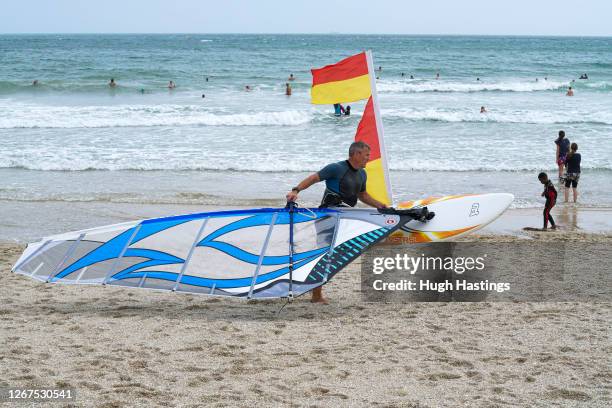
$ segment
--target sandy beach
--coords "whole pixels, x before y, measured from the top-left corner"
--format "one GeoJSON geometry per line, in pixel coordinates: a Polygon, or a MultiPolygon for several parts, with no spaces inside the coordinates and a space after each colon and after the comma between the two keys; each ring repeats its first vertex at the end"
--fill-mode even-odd
{"type": "MultiPolygon", "coordinates": [[[[365,303],[360,294],[358,260],[325,287],[331,303],[325,306],[309,304],[306,295],[283,307],[284,301],[245,301],[109,287],[45,285],[9,272],[24,246],[8,243],[0,245],[0,272],[4,280],[0,313],[0,385],[16,387],[70,387],[77,390],[76,406],[106,407],[137,406],[339,406],[424,407],[476,406],[566,407],[609,407],[612,378],[610,352],[611,303],[420,303],[398,304],[365,303]]],[[[556,233],[532,233],[527,237],[538,241],[568,239],[601,243],[612,242],[612,234],[556,233]]],[[[521,240],[526,237],[482,235],[471,239],[498,242],[521,240]]]]}

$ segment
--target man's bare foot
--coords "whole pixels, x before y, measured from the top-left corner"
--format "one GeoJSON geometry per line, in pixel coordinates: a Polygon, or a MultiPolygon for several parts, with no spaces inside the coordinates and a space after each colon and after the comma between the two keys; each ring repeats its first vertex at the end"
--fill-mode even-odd
{"type": "Polygon", "coordinates": [[[322,286],[320,286],[313,289],[312,294],[311,302],[313,303],[328,304],[328,300],[324,298],[322,294],[322,286]]]}

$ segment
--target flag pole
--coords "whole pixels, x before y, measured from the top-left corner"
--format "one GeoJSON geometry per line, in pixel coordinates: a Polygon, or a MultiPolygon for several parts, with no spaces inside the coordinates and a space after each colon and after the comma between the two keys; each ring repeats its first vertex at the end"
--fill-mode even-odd
{"type": "Polygon", "coordinates": [[[393,205],[393,198],[387,159],[387,152],[384,140],[384,130],[378,102],[376,86],[376,77],[374,73],[374,65],[371,50],[365,51],[371,88],[371,94],[375,118],[376,127],[378,135],[379,143],[381,154],[381,159],[387,192],[391,205],[393,205]]]}

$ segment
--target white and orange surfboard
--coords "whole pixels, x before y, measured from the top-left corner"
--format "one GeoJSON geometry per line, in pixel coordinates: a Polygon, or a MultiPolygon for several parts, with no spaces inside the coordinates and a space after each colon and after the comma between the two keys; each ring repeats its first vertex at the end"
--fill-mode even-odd
{"type": "Polygon", "coordinates": [[[435,212],[435,217],[427,222],[411,221],[387,238],[387,243],[420,243],[446,240],[477,231],[497,219],[512,203],[514,196],[508,193],[491,193],[487,194],[475,194],[455,195],[440,197],[432,197],[411,201],[402,202],[396,207],[404,209],[427,207],[429,211],[435,212]]]}

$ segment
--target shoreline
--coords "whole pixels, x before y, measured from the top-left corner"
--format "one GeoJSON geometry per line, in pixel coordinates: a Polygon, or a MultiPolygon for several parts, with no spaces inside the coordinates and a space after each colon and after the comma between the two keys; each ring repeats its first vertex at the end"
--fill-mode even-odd
{"type": "MultiPolygon", "coordinates": [[[[36,241],[45,236],[141,219],[164,217],[174,215],[223,210],[253,208],[244,206],[153,204],[84,202],[68,203],[61,202],[33,203],[19,202],[9,206],[7,202],[1,203],[5,212],[3,218],[0,222],[0,243],[10,243],[23,244],[36,241]],[[27,218],[22,217],[25,212],[31,215],[27,218]],[[50,222],[40,223],[47,218],[50,222]]],[[[597,234],[604,235],[612,233],[612,207],[582,207],[571,204],[567,205],[560,203],[553,208],[552,214],[560,228],[553,233],[557,235],[568,233],[597,234]]],[[[509,209],[496,220],[480,230],[467,236],[514,236],[528,239],[533,236],[533,232],[522,231],[524,227],[532,227],[541,228],[542,220],[542,208],[522,208],[520,209],[509,209]]],[[[261,200],[261,207],[274,207],[275,200],[261,200]]]]}

